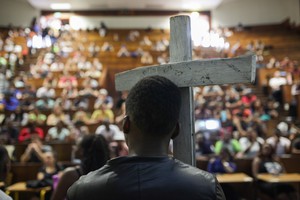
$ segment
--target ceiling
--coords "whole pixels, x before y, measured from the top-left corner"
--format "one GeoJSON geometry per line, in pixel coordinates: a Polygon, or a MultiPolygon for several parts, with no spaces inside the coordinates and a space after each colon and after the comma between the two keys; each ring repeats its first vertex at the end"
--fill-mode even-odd
{"type": "Polygon", "coordinates": [[[27,0],[32,6],[40,10],[51,10],[50,3],[70,3],[71,7],[71,10],[171,10],[188,11],[186,10],[193,11],[199,11],[212,10],[218,6],[222,3],[230,1],[236,1],[234,0],[27,0]]]}

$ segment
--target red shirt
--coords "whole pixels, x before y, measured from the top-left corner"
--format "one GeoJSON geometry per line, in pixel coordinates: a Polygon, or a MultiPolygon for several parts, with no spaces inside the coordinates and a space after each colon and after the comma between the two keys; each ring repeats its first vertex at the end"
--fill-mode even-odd
{"type": "Polygon", "coordinates": [[[33,132],[30,132],[30,129],[26,127],[22,129],[21,130],[19,134],[19,137],[18,138],[19,142],[22,142],[30,139],[31,137],[31,136],[35,135],[35,134],[39,136],[40,139],[43,139],[44,137],[44,133],[42,129],[37,127],[35,129],[33,132]]]}
{"type": "Polygon", "coordinates": [[[256,95],[253,95],[249,96],[243,96],[241,100],[244,105],[249,105],[254,102],[257,98],[256,95]]]}

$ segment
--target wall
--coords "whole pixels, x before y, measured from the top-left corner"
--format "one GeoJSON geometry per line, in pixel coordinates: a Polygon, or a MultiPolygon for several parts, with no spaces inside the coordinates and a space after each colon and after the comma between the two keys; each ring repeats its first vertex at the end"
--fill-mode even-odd
{"type": "Polygon", "coordinates": [[[222,27],[234,26],[240,23],[247,25],[252,25],[267,24],[278,23],[288,18],[296,19],[298,14],[298,23],[299,21],[299,4],[298,0],[244,0],[234,1],[234,0],[227,3],[224,3],[212,11],[212,23],[213,27],[224,26],[222,27]]]}
{"type": "Polygon", "coordinates": [[[38,10],[33,8],[30,4],[23,0],[0,0],[0,26],[6,26],[10,24],[10,23],[14,26],[21,26],[25,27],[29,26],[33,18],[33,17],[37,17],[39,16],[39,12],[38,10]]]}
{"type": "Polygon", "coordinates": [[[290,21],[295,24],[300,25],[300,1],[298,0],[287,0],[285,1],[287,4],[287,10],[290,15],[290,21]]]}
{"type": "MultiPolygon", "coordinates": [[[[241,22],[242,24],[249,25],[268,24],[281,22],[285,19],[290,18],[292,23],[293,21],[300,26],[299,0],[237,0],[239,1],[232,0],[222,4],[212,11],[212,23],[213,27],[222,26],[234,26],[241,22]]],[[[76,26],[82,28],[88,28],[99,27],[100,21],[104,21],[110,28],[145,28],[150,26],[154,28],[169,28],[169,17],[165,16],[153,17],[116,17],[113,16],[109,17],[81,17],[80,19],[76,18],[72,22],[76,26]]],[[[10,23],[16,26],[29,26],[33,17],[39,16],[39,11],[35,9],[25,0],[0,0],[0,26],[6,26],[10,23]]]]}
{"type": "Polygon", "coordinates": [[[75,16],[70,18],[70,24],[72,28],[77,29],[81,28],[82,29],[93,28],[97,27],[97,29],[100,25],[100,22],[103,21],[108,27],[109,28],[143,28],[150,27],[159,29],[160,28],[168,29],[169,27],[169,17],[165,16],[160,16],[156,17],[152,16],[151,17],[143,16],[136,17],[130,16],[115,17],[111,16],[110,17],[104,16],[100,17],[102,16],[97,17],[97,16],[92,17],[84,16],[75,16]]]}
{"type": "MultiPolygon", "coordinates": [[[[221,5],[211,11],[212,21],[212,26],[216,27],[220,26],[225,27],[231,27],[241,23],[245,25],[250,25],[277,24],[290,17],[291,22],[294,22],[298,25],[300,25],[299,0],[226,0],[221,5]]],[[[99,27],[100,21],[104,21],[110,28],[144,28],[150,26],[154,28],[169,28],[169,17],[162,17],[112,17],[76,17],[71,20],[73,25],[79,28],[88,28],[99,27]]]]}

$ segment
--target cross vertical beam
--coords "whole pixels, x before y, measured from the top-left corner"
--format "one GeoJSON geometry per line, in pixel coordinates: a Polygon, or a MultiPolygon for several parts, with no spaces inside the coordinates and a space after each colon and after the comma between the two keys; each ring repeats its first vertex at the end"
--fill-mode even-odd
{"type": "MultiPolygon", "coordinates": [[[[194,115],[193,92],[192,87],[180,87],[182,102],[179,121],[180,125],[180,134],[174,139],[173,144],[174,157],[179,160],[191,165],[195,166],[195,153],[194,130],[194,115]]],[[[188,16],[175,16],[170,19],[170,63],[188,61],[192,60],[192,47],[190,19],[188,16]]]]}

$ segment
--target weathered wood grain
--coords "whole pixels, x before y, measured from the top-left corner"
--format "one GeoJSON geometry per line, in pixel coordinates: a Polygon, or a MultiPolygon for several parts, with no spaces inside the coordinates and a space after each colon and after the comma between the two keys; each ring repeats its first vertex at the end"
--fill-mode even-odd
{"type": "Polygon", "coordinates": [[[214,59],[200,60],[186,61],[155,66],[140,67],[135,69],[120,73],[116,75],[116,89],[120,91],[128,90],[132,87],[141,79],[148,76],[158,75],[163,76],[173,81],[177,86],[182,87],[187,87],[205,85],[225,84],[242,83],[250,83],[254,82],[255,78],[255,72],[256,68],[255,55],[249,55],[227,59],[214,59]]]}

